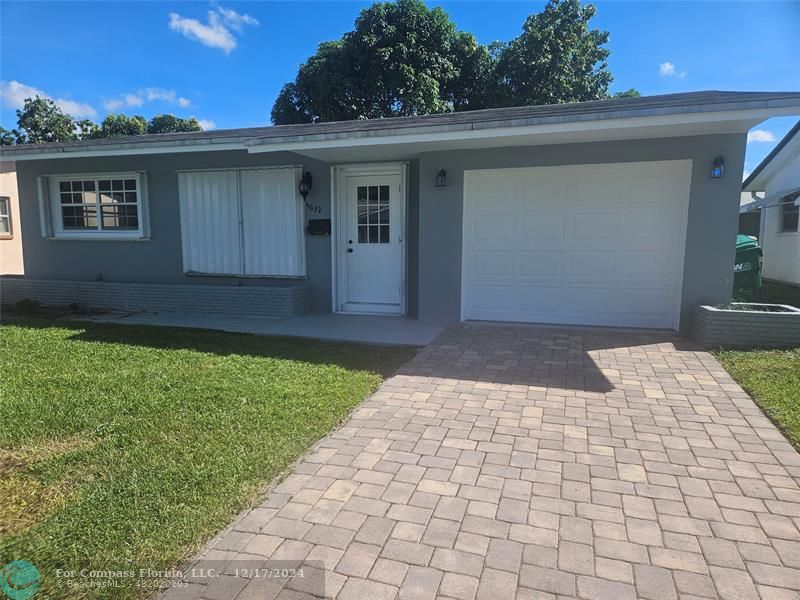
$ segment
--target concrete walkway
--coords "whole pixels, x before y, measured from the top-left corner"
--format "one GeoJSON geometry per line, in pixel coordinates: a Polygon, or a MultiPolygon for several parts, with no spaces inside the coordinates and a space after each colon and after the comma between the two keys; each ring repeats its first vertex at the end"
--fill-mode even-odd
{"type": "Polygon", "coordinates": [[[800,587],[800,457],[712,356],[666,334],[468,324],[447,329],[356,411],[348,423],[320,443],[258,507],[246,513],[210,544],[195,567],[210,566],[225,574],[214,578],[194,577],[188,587],[172,589],[167,598],[250,599],[334,597],[346,600],[449,598],[465,600],[582,598],[595,600],[720,598],[730,600],[798,598],[800,587]],[[286,567],[282,576],[259,577],[253,565],[286,567]]]}
{"type": "Polygon", "coordinates": [[[271,319],[262,317],[217,315],[194,313],[146,313],[113,312],[94,315],[82,315],[77,320],[87,320],[95,322],[213,329],[232,332],[300,337],[329,340],[359,342],[386,345],[400,345],[423,346],[433,341],[444,328],[444,324],[401,317],[387,316],[333,314],[310,314],[284,319],[271,319]]]}

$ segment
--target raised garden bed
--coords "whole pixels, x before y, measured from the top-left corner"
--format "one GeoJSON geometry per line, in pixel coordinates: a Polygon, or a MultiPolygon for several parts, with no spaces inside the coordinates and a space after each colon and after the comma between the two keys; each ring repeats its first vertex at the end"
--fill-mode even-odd
{"type": "Polygon", "coordinates": [[[800,346],[800,309],[788,305],[776,304],[741,303],[736,302],[721,306],[700,305],[695,310],[693,322],[693,337],[701,344],[706,347],[749,348],[774,348],[800,346]]]}

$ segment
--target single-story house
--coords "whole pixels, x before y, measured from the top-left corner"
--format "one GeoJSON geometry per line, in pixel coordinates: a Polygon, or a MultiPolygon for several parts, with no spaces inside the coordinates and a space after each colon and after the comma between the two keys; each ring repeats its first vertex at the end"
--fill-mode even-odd
{"type": "Polygon", "coordinates": [[[14,162],[0,161],[0,275],[19,275],[23,273],[21,230],[19,219],[17,185],[15,167],[14,162]]]}
{"type": "Polygon", "coordinates": [[[760,214],[760,232],[758,236],[763,250],[763,276],[768,279],[793,284],[800,285],[800,134],[800,120],[750,174],[743,183],[742,191],[763,196],[746,206],[747,214],[760,214]]]}
{"type": "Polygon", "coordinates": [[[717,92],[713,91],[555,105],[505,108],[411,117],[155,135],[4,148],[1,154],[17,163],[25,270],[24,279],[2,280],[3,302],[25,297],[134,310],[227,312],[282,317],[307,311],[395,315],[440,322],[480,320],[679,329],[687,327],[693,305],[730,301],[746,131],[768,117],[800,112],[800,93],[717,92]]]}

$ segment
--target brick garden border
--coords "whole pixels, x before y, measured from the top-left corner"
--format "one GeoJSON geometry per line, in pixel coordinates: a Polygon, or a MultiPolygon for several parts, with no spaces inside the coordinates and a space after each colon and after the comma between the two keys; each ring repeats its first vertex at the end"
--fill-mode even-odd
{"type": "Polygon", "coordinates": [[[731,303],[729,307],[723,308],[705,305],[696,306],[693,317],[692,334],[695,340],[707,348],[721,347],[740,348],[777,348],[791,346],[800,346],[800,309],[788,305],[743,303],[731,303]],[[749,306],[757,306],[782,308],[785,312],[770,312],[755,310],[745,310],[749,306]],[[741,306],[742,310],[736,310],[736,306],[741,306]]]}

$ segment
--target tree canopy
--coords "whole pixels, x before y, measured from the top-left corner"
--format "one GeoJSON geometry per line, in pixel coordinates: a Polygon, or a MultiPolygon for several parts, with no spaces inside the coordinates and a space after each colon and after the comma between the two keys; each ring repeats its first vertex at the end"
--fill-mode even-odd
{"type": "Polygon", "coordinates": [[[18,128],[10,131],[0,126],[0,145],[73,141],[109,137],[139,135],[147,133],[160,133],[198,131],[202,129],[198,121],[193,118],[185,119],[167,114],[154,116],[149,121],[142,116],[129,116],[122,114],[108,114],[99,126],[90,120],[75,120],[69,115],[64,113],[51,99],[36,97],[25,100],[23,108],[17,110],[18,128]]]}
{"type": "MultiPolygon", "coordinates": [[[[607,66],[609,32],[590,28],[589,23],[596,11],[593,5],[581,6],[579,0],[550,0],[542,12],[528,17],[519,36],[508,42],[496,42],[488,46],[480,45],[472,34],[459,31],[442,8],[429,9],[421,0],[399,0],[395,2],[377,3],[362,11],[356,20],[354,30],[345,34],[341,39],[320,44],[316,53],[301,65],[294,81],[284,85],[272,108],[271,119],[276,124],[284,124],[414,115],[494,107],[582,101],[607,98],[613,78],[607,66]]],[[[634,89],[619,95],[639,94],[634,89]]]]}

